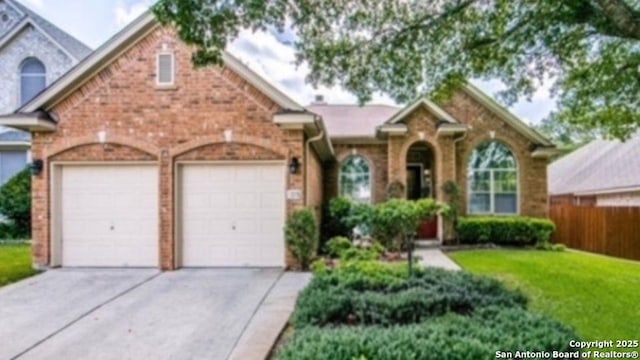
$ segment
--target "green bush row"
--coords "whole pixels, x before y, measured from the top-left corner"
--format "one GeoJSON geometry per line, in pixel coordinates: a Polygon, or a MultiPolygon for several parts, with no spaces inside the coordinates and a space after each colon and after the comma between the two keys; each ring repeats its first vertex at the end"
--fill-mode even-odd
{"type": "Polygon", "coordinates": [[[491,243],[499,245],[511,245],[516,246],[533,245],[539,243],[547,243],[555,230],[555,225],[549,219],[522,217],[515,216],[513,217],[468,217],[460,218],[457,227],[457,232],[461,243],[466,244],[476,244],[491,243]]]}
{"type": "Polygon", "coordinates": [[[480,308],[491,306],[514,307],[524,308],[527,300],[522,294],[508,290],[496,280],[475,276],[462,272],[453,272],[437,269],[420,270],[409,279],[405,270],[390,268],[381,272],[371,271],[366,273],[359,269],[351,270],[347,268],[318,274],[300,295],[293,319],[295,327],[353,324],[390,326],[417,323],[452,312],[460,314],[470,314],[480,308]]]}
{"type": "Polygon", "coordinates": [[[578,351],[568,346],[570,340],[579,339],[578,335],[570,328],[552,319],[517,308],[507,308],[491,307],[480,310],[470,317],[453,314],[449,314],[420,324],[387,328],[375,327],[351,327],[327,328],[309,327],[297,330],[292,340],[284,346],[278,354],[279,360],[330,360],[349,359],[366,360],[441,359],[445,360],[496,359],[496,351],[578,351]]]}

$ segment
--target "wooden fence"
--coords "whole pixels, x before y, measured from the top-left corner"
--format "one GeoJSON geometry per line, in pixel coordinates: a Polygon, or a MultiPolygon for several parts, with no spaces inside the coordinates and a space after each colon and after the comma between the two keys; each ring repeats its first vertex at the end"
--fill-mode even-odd
{"type": "Polygon", "coordinates": [[[550,206],[550,217],[558,227],[553,240],[576,249],[640,261],[640,207],[585,207],[560,204],[550,206]]]}

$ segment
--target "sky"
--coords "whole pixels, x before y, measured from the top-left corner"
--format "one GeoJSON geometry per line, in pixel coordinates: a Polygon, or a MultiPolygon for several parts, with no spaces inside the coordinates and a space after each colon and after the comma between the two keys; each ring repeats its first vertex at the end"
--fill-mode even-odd
{"type": "MultiPolygon", "coordinates": [[[[294,52],[292,48],[281,41],[273,33],[243,31],[238,38],[229,47],[229,51],[299,103],[305,105],[313,101],[315,94],[322,94],[326,101],[333,104],[356,103],[355,97],[341,88],[331,88],[321,87],[315,89],[304,81],[309,69],[304,64],[299,67],[294,66],[294,52]]],[[[152,0],[18,0],[54,24],[94,49],[98,47],[143,12],[152,4],[152,0]]],[[[532,124],[537,123],[555,109],[555,101],[549,97],[549,87],[543,87],[532,97],[531,101],[523,100],[511,106],[510,110],[525,121],[532,124]]],[[[493,95],[503,87],[496,81],[474,82],[487,93],[493,95]]],[[[371,103],[394,104],[392,100],[383,95],[376,95],[371,103]]]]}

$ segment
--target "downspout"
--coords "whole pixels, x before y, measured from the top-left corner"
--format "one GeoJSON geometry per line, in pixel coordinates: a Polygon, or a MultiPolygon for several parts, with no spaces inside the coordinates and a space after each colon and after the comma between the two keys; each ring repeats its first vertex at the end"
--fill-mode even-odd
{"type": "Polygon", "coordinates": [[[311,143],[318,141],[324,138],[325,134],[323,129],[318,123],[317,117],[314,121],[315,126],[320,130],[319,134],[316,136],[308,139],[305,143],[305,164],[306,170],[305,168],[304,188],[305,186],[304,194],[305,194],[304,198],[304,202],[305,206],[309,205],[308,187],[309,169],[310,147],[311,143]]]}

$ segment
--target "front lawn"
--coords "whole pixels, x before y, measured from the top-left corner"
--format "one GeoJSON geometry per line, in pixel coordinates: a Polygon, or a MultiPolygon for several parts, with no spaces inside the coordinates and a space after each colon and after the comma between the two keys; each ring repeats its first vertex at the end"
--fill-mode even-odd
{"type": "Polygon", "coordinates": [[[36,272],[32,267],[32,260],[29,244],[0,244],[0,287],[27,277],[34,275],[36,272]]]}
{"type": "Polygon", "coordinates": [[[593,340],[637,339],[640,329],[640,263],[576,251],[554,252],[515,250],[476,250],[449,253],[450,257],[465,269],[477,274],[489,275],[504,281],[510,288],[519,290],[525,293],[531,301],[530,309],[551,316],[574,327],[584,339],[593,340]]]}

